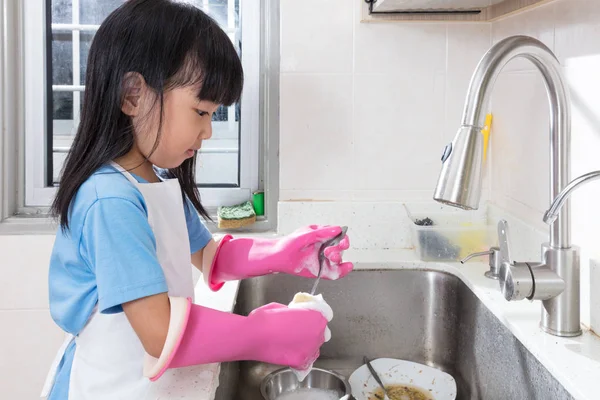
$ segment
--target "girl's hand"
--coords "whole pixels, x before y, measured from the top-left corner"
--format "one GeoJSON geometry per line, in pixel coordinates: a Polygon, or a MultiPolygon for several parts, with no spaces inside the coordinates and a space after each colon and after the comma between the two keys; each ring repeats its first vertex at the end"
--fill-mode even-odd
{"type": "MultiPolygon", "coordinates": [[[[329,226],[311,225],[300,229],[289,235],[279,238],[237,238],[227,235],[222,239],[212,252],[214,256],[210,257],[212,261],[209,267],[203,269],[206,281],[210,288],[214,291],[219,290],[225,282],[276,273],[284,273],[304,277],[313,278],[317,276],[319,269],[318,253],[323,244],[341,233],[341,226],[329,226]]],[[[342,253],[349,248],[349,236],[345,236],[337,245],[327,247],[324,251],[325,258],[322,274],[322,279],[335,280],[345,276],[353,269],[353,263],[342,261],[342,253]]]]}
{"type": "MultiPolygon", "coordinates": [[[[280,243],[282,255],[287,255],[287,260],[281,262],[281,266],[279,272],[310,278],[316,277],[320,268],[318,254],[323,244],[341,234],[341,227],[337,226],[329,226],[311,225],[299,229],[293,233],[281,239],[280,243]]],[[[349,248],[349,239],[346,234],[338,244],[325,248],[324,253],[325,258],[321,277],[324,279],[335,280],[345,276],[354,269],[352,262],[343,262],[342,258],[343,252],[349,248]]]]}
{"type": "Polygon", "coordinates": [[[281,304],[271,303],[253,310],[248,317],[248,325],[255,327],[254,332],[258,333],[255,341],[254,352],[248,358],[277,365],[288,366],[295,369],[302,370],[311,365],[320,355],[320,348],[325,340],[325,332],[327,321],[320,312],[306,309],[291,309],[281,304]]]}

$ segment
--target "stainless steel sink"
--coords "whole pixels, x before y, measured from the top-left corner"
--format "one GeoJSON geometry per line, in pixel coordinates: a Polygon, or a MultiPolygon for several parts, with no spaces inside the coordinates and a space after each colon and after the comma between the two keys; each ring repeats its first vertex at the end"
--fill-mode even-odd
{"type": "MultiPolygon", "coordinates": [[[[353,272],[344,279],[332,282],[321,281],[319,290],[334,310],[334,318],[330,325],[333,339],[321,348],[321,357],[314,366],[331,369],[348,377],[359,365],[364,355],[371,358],[384,357],[398,358],[422,363],[439,368],[453,375],[457,382],[459,400],[527,399],[554,400],[573,399],[553,377],[494,316],[459,278],[450,274],[435,271],[415,270],[370,270],[353,272]]],[[[312,280],[281,275],[249,279],[241,283],[235,313],[246,315],[257,307],[271,302],[288,303],[297,291],[310,291],[312,280]]],[[[262,400],[259,390],[260,381],[278,366],[252,362],[223,363],[216,400],[262,400]]]]}

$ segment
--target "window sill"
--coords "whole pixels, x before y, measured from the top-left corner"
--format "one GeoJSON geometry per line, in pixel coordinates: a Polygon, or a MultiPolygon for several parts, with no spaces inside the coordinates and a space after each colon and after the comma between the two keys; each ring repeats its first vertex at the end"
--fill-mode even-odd
{"type": "Polygon", "coordinates": [[[28,216],[15,216],[4,219],[0,224],[0,235],[55,235],[58,226],[55,220],[51,218],[43,216],[36,217],[28,216]]]}
{"type": "MultiPolygon", "coordinates": [[[[34,216],[30,214],[28,215],[8,217],[0,222],[0,235],[55,235],[58,228],[57,222],[52,218],[45,215],[34,216]]],[[[212,234],[218,233],[220,234],[227,233],[238,236],[277,236],[276,230],[271,222],[266,219],[259,219],[253,225],[236,230],[225,231],[217,228],[215,223],[209,222],[205,224],[212,234]]],[[[214,221],[218,221],[216,216],[211,216],[214,221]]]]}

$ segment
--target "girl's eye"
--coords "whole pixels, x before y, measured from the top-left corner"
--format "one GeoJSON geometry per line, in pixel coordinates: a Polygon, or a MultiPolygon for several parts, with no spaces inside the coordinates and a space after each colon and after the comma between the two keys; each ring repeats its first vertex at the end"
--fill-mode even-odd
{"type": "Polygon", "coordinates": [[[208,115],[208,113],[204,111],[200,110],[196,110],[196,112],[199,116],[203,117],[207,115],[208,115]]]}

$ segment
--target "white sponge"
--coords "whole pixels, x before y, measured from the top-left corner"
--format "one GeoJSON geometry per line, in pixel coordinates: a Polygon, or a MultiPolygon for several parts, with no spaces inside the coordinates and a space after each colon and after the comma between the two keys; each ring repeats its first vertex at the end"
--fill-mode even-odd
{"type": "MultiPolygon", "coordinates": [[[[332,320],[333,316],[333,311],[330,306],[326,303],[321,294],[314,296],[304,292],[300,292],[295,295],[292,301],[288,306],[290,308],[315,310],[320,312],[328,322],[332,320]]],[[[293,370],[300,382],[302,382],[310,372],[312,368],[312,364],[305,370],[293,370]]],[[[331,339],[331,332],[327,326],[325,332],[325,343],[331,339]]]]}

